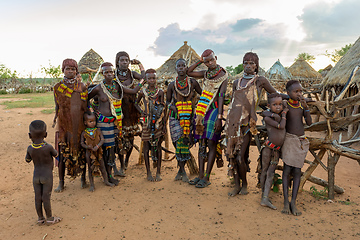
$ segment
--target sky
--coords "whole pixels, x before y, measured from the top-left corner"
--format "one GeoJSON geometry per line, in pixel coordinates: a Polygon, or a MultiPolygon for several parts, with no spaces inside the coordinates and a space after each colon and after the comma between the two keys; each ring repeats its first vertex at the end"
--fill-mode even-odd
{"type": "Polygon", "coordinates": [[[360,0],[254,0],[250,1],[238,0],[185,0],[181,1],[163,0],[139,0],[135,1],[113,0],[14,0],[10,1],[0,0],[0,63],[17,72],[23,77],[42,77],[41,66],[47,67],[51,64],[57,66],[66,58],[72,58],[78,61],[91,47],[107,61],[114,63],[116,52],[127,51],[131,58],[139,59],[146,68],[159,68],[186,40],[199,55],[206,49],[211,48],[218,57],[218,63],[222,66],[236,66],[242,62],[243,55],[249,51],[256,52],[260,58],[260,66],[267,71],[278,59],[286,67],[290,66],[299,53],[305,52],[315,56],[316,60],[312,66],[317,70],[321,69],[332,63],[329,58],[324,55],[326,51],[331,52],[357,40],[360,36],[359,19],[360,0]]]}

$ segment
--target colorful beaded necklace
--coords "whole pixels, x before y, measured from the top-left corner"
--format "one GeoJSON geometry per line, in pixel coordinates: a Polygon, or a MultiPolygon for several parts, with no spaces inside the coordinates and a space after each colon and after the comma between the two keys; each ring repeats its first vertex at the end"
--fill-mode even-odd
{"type": "Polygon", "coordinates": [[[94,128],[86,128],[85,131],[89,136],[93,136],[97,128],[96,127],[94,128]]]}
{"type": "Polygon", "coordinates": [[[302,107],[299,101],[294,101],[296,100],[289,99],[287,102],[289,106],[291,106],[293,108],[302,108],[302,107]]]}
{"type": "Polygon", "coordinates": [[[116,91],[116,85],[114,84],[115,80],[112,80],[111,85],[108,85],[105,81],[105,80],[103,81],[106,88],[113,96],[113,93],[116,93],[117,89],[116,91]]]}
{"type": "Polygon", "coordinates": [[[31,144],[31,145],[34,149],[38,149],[41,148],[47,144],[46,142],[43,142],[39,144],[32,143],[34,144],[31,144]]]}
{"type": "Polygon", "coordinates": [[[188,85],[188,77],[186,77],[183,81],[179,81],[177,76],[176,79],[176,84],[179,89],[185,89],[188,85]]]}
{"type": "Polygon", "coordinates": [[[206,76],[209,80],[210,79],[214,78],[221,72],[222,68],[220,65],[217,65],[216,68],[215,68],[211,70],[207,70],[206,72],[206,76]]]}
{"type": "Polygon", "coordinates": [[[147,94],[149,97],[153,97],[156,96],[159,90],[157,86],[156,85],[154,90],[151,90],[148,88],[145,89],[147,94]]]}

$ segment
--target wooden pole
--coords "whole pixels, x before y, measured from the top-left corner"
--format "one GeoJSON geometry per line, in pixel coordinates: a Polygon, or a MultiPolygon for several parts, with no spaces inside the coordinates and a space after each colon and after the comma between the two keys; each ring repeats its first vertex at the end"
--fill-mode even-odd
{"type": "Polygon", "coordinates": [[[140,166],[143,162],[144,157],[143,152],[143,141],[141,141],[140,146],[139,156],[138,163],[140,166]]]}
{"type": "Polygon", "coordinates": [[[314,157],[315,158],[311,165],[310,165],[304,173],[301,178],[300,185],[300,190],[302,190],[304,186],[305,183],[314,171],[319,164],[324,155],[326,151],[325,149],[321,149],[317,154],[312,150],[310,150],[310,151],[314,157]]]}
{"type": "Polygon", "coordinates": [[[334,199],[335,191],[335,167],[340,155],[337,154],[331,155],[331,151],[330,150],[326,150],[328,151],[328,190],[328,198],[330,199],[334,199]]]}

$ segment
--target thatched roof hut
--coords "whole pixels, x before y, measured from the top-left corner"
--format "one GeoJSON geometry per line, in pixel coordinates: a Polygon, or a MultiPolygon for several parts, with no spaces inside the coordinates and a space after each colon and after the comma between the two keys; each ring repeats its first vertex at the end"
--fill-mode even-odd
{"type": "MultiPolygon", "coordinates": [[[[340,87],[345,86],[353,69],[358,65],[360,65],[360,36],[357,40],[344,56],[343,56],[329,72],[323,81],[324,88],[329,88],[338,86],[340,87]]],[[[358,71],[352,79],[351,85],[358,85],[360,82],[360,71],[358,71]]]]}
{"type": "Polygon", "coordinates": [[[290,71],[293,80],[299,80],[303,87],[307,88],[308,87],[321,82],[322,78],[321,74],[314,70],[309,63],[307,63],[304,59],[300,58],[294,63],[290,66],[288,70],[290,71]]]}
{"type": "Polygon", "coordinates": [[[273,65],[266,73],[265,75],[269,80],[274,87],[275,88],[280,91],[283,92],[287,91],[285,90],[286,82],[292,79],[292,76],[289,70],[284,67],[280,62],[278,59],[273,65]]]}
{"type": "Polygon", "coordinates": [[[324,79],[326,76],[333,67],[330,63],[326,68],[322,69],[321,74],[324,79]]]}
{"type": "Polygon", "coordinates": [[[79,70],[80,74],[90,74],[97,71],[99,67],[104,61],[102,57],[92,49],[89,50],[89,51],[85,53],[81,59],[78,64],[79,66],[79,70]]]}
{"type": "MultiPolygon", "coordinates": [[[[187,44],[187,41],[184,41],[184,45],[179,48],[176,52],[172,54],[170,58],[161,66],[155,71],[157,71],[158,81],[170,80],[170,81],[176,78],[177,74],[176,70],[175,69],[175,64],[177,59],[182,58],[186,60],[188,65],[189,66],[200,59],[201,58],[191,46],[187,44]]],[[[195,69],[197,70],[203,70],[207,69],[205,65],[201,64],[200,66],[195,69]]]]}

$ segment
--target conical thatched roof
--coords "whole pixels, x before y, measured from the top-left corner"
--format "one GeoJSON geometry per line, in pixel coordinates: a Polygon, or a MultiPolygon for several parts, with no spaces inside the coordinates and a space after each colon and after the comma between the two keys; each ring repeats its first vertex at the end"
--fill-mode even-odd
{"type": "Polygon", "coordinates": [[[330,63],[326,68],[324,68],[321,72],[322,77],[325,77],[333,67],[330,63]]]}
{"type": "Polygon", "coordinates": [[[308,87],[321,82],[322,78],[321,74],[314,70],[309,63],[307,63],[304,59],[300,58],[294,63],[289,67],[289,72],[291,73],[293,81],[294,80],[299,80],[303,87],[307,88],[308,87]]]}
{"type": "MultiPolygon", "coordinates": [[[[358,65],[360,65],[360,36],[357,40],[344,56],[343,56],[329,72],[326,76],[323,81],[323,85],[326,86],[345,85],[350,75],[354,68],[358,65]]],[[[352,83],[360,83],[360,71],[358,71],[355,75],[352,80],[352,83]]]]}
{"type": "MultiPolygon", "coordinates": [[[[195,51],[192,47],[187,44],[187,41],[184,41],[184,45],[182,46],[174,53],[172,55],[165,63],[156,70],[157,71],[157,75],[159,80],[164,80],[175,79],[177,75],[177,73],[175,69],[175,64],[177,59],[182,58],[186,60],[187,60],[188,67],[189,66],[200,59],[200,57],[195,51]]],[[[205,65],[203,64],[196,68],[196,70],[203,70],[207,69],[205,65]]]]}
{"type": "Polygon", "coordinates": [[[271,81],[272,80],[283,80],[287,81],[292,79],[292,76],[289,70],[284,67],[280,62],[278,59],[268,71],[267,71],[265,76],[271,81]]]}
{"type": "Polygon", "coordinates": [[[91,49],[87,52],[86,52],[79,62],[78,64],[79,66],[79,72],[82,74],[89,73],[93,73],[86,68],[89,68],[96,71],[99,67],[104,61],[102,57],[92,49],[91,49]]]}

